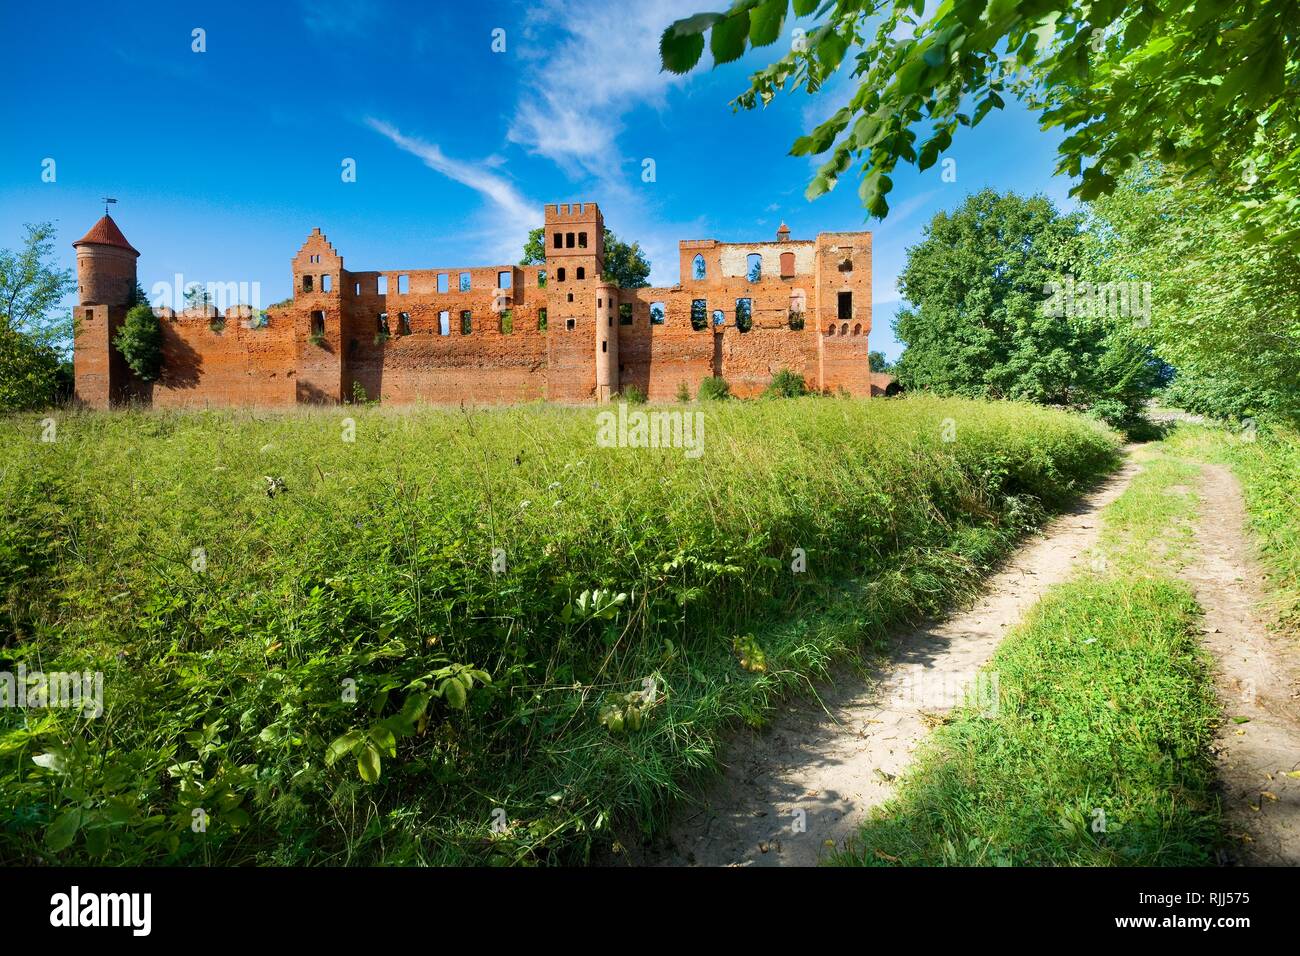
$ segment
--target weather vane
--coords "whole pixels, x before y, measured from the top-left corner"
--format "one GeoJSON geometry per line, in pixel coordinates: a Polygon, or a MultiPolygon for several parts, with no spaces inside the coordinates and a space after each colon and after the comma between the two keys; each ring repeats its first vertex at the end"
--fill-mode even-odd
{"type": "Polygon", "coordinates": [[[118,203],[115,198],[107,197],[102,197],[105,204],[105,215],[108,215],[109,211],[109,205],[118,203]]]}

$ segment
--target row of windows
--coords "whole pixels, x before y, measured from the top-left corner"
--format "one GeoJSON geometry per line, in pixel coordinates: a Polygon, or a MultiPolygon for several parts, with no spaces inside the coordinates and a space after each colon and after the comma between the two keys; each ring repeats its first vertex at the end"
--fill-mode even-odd
{"type": "MultiPolygon", "coordinates": [[[[750,283],[758,283],[762,277],[762,256],[757,253],[752,253],[747,256],[746,278],[750,283]]],[[[780,278],[791,278],[795,276],[795,255],[791,252],[780,253],[780,278]]],[[[707,266],[703,254],[697,254],[692,261],[692,276],[695,281],[701,281],[707,278],[707,266]]]]}
{"type": "Polygon", "coordinates": [[[557,249],[568,248],[575,248],[575,238],[576,240],[576,248],[587,248],[588,244],[588,235],[585,231],[576,233],[572,232],[565,233],[557,232],[553,233],[553,248],[557,249]]]}
{"type": "MultiPolygon", "coordinates": [[[[720,309],[709,311],[706,299],[692,299],[690,309],[690,321],[694,331],[703,331],[711,326],[718,327],[725,325],[726,313],[720,309]]],[[[796,289],[791,291],[788,322],[791,329],[798,330],[803,328],[806,305],[806,295],[803,289],[796,289]]],[[[748,332],[752,326],[752,298],[737,298],[735,302],[735,325],[742,332],[748,332]]],[[[664,302],[652,302],[649,306],[650,326],[665,325],[667,316],[667,310],[664,302]]],[[[852,314],[852,292],[843,292],[839,294],[838,307],[839,319],[850,319],[852,314]]],[[[619,304],[619,323],[628,326],[633,324],[633,306],[627,303],[619,304]]]]}
{"type": "MultiPolygon", "coordinates": [[[[472,273],[461,271],[458,275],[458,292],[467,292],[472,290],[472,273]]],[[[509,271],[500,271],[497,277],[497,288],[504,290],[512,288],[513,273],[509,271]]],[[[437,277],[436,289],[439,294],[445,294],[449,292],[450,277],[449,273],[440,273],[437,277]]],[[[376,294],[381,295],[388,295],[388,277],[384,275],[376,276],[376,294]]],[[[400,296],[409,294],[409,275],[398,275],[397,292],[400,296]]],[[[314,292],[315,277],[305,273],[302,277],[302,292],[314,292]]],[[[328,274],[320,275],[320,291],[331,292],[332,276],[328,274]]],[[[538,288],[546,286],[546,272],[542,270],[538,272],[537,282],[538,288]]],[[[362,294],[361,281],[355,283],[354,292],[357,296],[362,294]]],[[[564,270],[560,269],[561,282],[564,276],[564,270]]],[[[579,278],[583,277],[583,270],[579,269],[579,278]]]]}
{"type": "MultiPolygon", "coordinates": [[[[497,314],[498,330],[504,334],[510,334],[514,332],[513,310],[507,309],[497,314]]],[[[313,337],[323,336],[325,332],[325,312],[314,310],[311,314],[311,333],[313,337]]],[[[387,338],[392,334],[388,312],[380,312],[376,318],[376,337],[387,338]]],[[[461,335],[470,335],[473,330],[473,314],[471,310],[462,310],[459,314],[459,326],[461,335]]],[[[410,335],[412,331],[409,312],[399,312],[398,317],[398,326],[397,335],[402,336],[410,335]]],[[[439,335],[448,337],[451,333],[451,313],[445,310],[439,312],[439,335]]],[[[537,309],[537,330],[546,332],[548,319],[546,308],[537,309]]],[[[570,330],[574,328],[574,320],[570,319],[567,326],[570,330]]]]}

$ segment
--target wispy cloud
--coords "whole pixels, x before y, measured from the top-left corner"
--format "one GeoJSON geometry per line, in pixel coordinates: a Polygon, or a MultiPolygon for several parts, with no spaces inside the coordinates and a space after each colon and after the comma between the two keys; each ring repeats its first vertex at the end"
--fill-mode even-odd
{"type": "Polygon", "coordinates": [[[617,180],[624,160],[616,144],[626,113],[640,106],[663,108],[667,91],[684,80],[659,68],[658,42],[663,29],[674,20],[695,12],[700,0],[646,0],[633,4],[612,3],[607,0],[542,0],[531,9],[524,26],[520,55],[527,64],[521,97],[507,133],[510,140],[531,152],[554,161],[571,176],[585,173],[603,181],[617,180]]]}
{"type": "Polygon", "coordinates": [[[417,157],[433,170],[477,192],[485,198],[497,214],[482,234],[499,258],[502,252],[513,258],[522,247],[526,232],[543,223],[542,204],[526,198],[508,178],[493,171],[502,165],[499,157],[490,157],[480,162],[467,162],[450,158],[435,144],[405,134],[388,122],[371,117],[365,123],[399,148],[417,157]]]}

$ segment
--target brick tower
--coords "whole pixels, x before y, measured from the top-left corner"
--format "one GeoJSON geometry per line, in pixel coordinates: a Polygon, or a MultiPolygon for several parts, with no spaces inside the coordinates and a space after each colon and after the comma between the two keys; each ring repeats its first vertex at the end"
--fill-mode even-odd
{"type": "Polygon", "coordinates": [[[123,358],[112,345],[113,337],[124,321],[136,288],[138,251],[132,247],[112,218],[106,213],[82,238],[72,245],[76,249],[79,304],[74,310],[76,329],[74,343],[75,396],[81,401],[96,408],[108,408],[111,404],[131,398],[138,386],[123,358]]]}
{"type": "Polygon", "coordinates": [[[595,398],[604,401],[618,388],[617,331],[612,317],[617,310],[617,289],[601,281],[604,258],[604,219],[596,203],[547,204],[544,219],[547,278],[548,338],[548,398],[553,401],[584,402],[595,398]]]}

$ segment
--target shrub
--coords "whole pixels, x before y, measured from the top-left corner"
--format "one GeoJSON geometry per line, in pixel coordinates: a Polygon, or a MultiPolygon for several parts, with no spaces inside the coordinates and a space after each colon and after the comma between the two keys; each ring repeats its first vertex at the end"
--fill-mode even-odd
{"type": "Polygon", "coordinates": [[[60,389],[61,369],[58,355],[53,348],[38,343],[28,336],[0,325],[0,412],[46,408],[55,401],[60,389]]]}
{"type": "Polygon", "coordinates": [[[631,404],[645,404],[647,401],[647,395],[645,391],[635,384],[630,384],[623,387],[621,391],[621,395],[624,400],[631,404]]]}
{"type": "Polygon", "coordinates": [[[676,401],[683,404],[691,402],[691,396],[689,386],[687,382],[683,381],[679,383],[676,395],[676,401]]]}
{"type": "Polygon", "coordinates": [[[783,367],[776,373],[763,393],[765,397],[780,397],[784,398],[805,396],[809,393],[803,376],[783,367]]]}
{"type": "Polygon", "coordinates": [[[131,370],[141,381],[150,382],[158,377],[162,364],[162,333],[161,326],[151,307],[146,303],[140,303],[133,306],[128,312],[124,322],[114,339],[114,345],[122,356],[131,370]]]}
{"type": "Polygon", "coordinates": [[[730,398],[730,388],[725,379],[718,377],[709,377],[701,381],[698,392],[699,401],[724,400],[730,398]]]}

